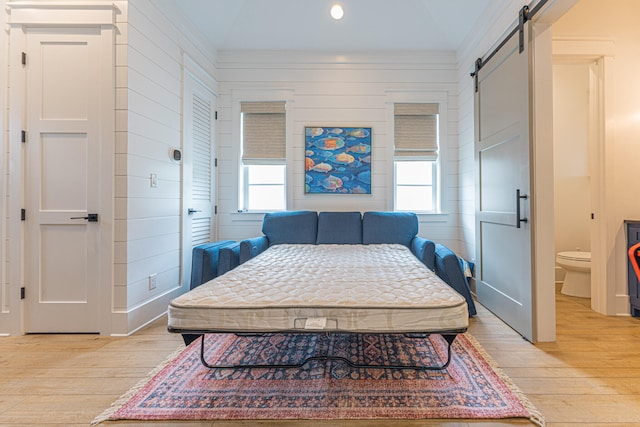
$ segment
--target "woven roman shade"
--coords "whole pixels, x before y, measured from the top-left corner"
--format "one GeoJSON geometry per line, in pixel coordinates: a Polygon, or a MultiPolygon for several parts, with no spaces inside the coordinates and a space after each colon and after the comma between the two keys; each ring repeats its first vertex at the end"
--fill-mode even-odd
{"type": "Polygon", "coordinates": [[[282,163],[286,158],[286,129],[285,102],[242,102],[241,106],[243,133],[242,159],[244,164],[282,163]]]}
{"type": "Polygon", "coordinates": [[[432,103],[398,103],[394,105],[394,126],[395,130],[394,135],[395,140],[394,145],[394,157],[399,158],[405,158],[409,157],[424,160],[437,160],[438,152],[438,123],[439,105],[432,103]]]}

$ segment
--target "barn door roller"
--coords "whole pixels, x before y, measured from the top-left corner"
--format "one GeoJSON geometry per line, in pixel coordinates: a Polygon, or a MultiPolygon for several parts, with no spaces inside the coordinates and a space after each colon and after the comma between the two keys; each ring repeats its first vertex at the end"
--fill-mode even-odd
{"type": "Polygon", "coordinates": [[[525,37],[524,33],[525,29],[525,23],[531,19],[547,2],[549,0],[540,0],[532,10],[526,5],[521,8],[519,12],[518,23],[516,27],[509,33],[491,53],[487,55],[485,59],[479,58],[475,61],[474,70],[471,74],[475,81],[475,91],[478,92],[478,72],[517,32],[519,36],[519,54],[525,51],[525,37]]]}

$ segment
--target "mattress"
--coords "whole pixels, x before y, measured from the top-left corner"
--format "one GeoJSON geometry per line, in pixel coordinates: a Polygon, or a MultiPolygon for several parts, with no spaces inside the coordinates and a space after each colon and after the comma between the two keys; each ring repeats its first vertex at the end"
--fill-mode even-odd
{"type": "Polygon", "coordinates": [[[168,309],[168,327],[171,332],[256,332],[309,331],[364,332],[388,333],[393,332],[462,332],[468,327],[468,314],[466,300],[419,261],[406,246],[393,244],[361,245],[319,245],[283,244],[270,247],[263,253],[230,271],[172,300],[168,309]]]}

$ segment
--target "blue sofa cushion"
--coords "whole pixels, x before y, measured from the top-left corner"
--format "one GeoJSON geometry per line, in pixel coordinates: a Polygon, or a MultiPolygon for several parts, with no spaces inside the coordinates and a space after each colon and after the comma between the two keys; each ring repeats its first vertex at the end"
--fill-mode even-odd
{"type": "Polygon", "coordinates": [[[362,244],[362,220],[360,212],[319,212],[316,244],[362,244]]]}
{"type": "Polygon", "coordinates": [[[401,244],[410,248],[412,240],[418,233],[418,219],[416,213],[402,212],[365,212],[363,216],[363,244],[401,244]]]}
{"type": "Polygon", "coordinates": [[[314,211],[285,211],[265,214],[263,221],[262,230],[263,234],[268,238],[269,245],[286,244],[315,244],[317,233],[317,213],[314,211]]]}

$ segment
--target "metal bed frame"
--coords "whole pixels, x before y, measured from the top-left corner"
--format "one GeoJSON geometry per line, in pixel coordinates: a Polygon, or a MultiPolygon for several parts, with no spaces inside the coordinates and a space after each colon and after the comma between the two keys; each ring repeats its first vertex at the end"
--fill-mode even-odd
{"type": "MultiPolygon", "coordinates": [[[[348,359],[342,356],[327,354],[323,354],[311,356],[296,364],[235,364],[231,365],[225,364],[212,364],[207,361],[205,355],[205,338],[207,333],[222,333],[233,334],[237,336],[265,336],[271,334],[294,333],[300,333],[311,334],[315,332],[306,330],[286,330],[274,332],[241,332],[206,330],[180,330],[169,328],[169,332],[178,333],[185,333],[201,335],[200,342],[200,360],[203,365],[210,369],[227,369],[250,368],[281,369],[287,369],[300,368],[312,361],[323,361],[335,360],[344,363],[353,368],[374,369],[389,369],[406,370],[429,371],[438,371],[446,369],[449,365],[451,361],[451,347],[458,334],[466,332],[467,328],[460,330],[415,333],[408,333],[388,331],[383,334],[401,334],[408,338],[417,339],[424,339],[434,334],[441,335],[447,343],[447,354],[446,359],[441,364],[432,366],[416,365],[403,365],[389,364],[379,365],[361,364],[348,359]]],[[[322,332],[316,332],[327,337],[333,333],[355,334],[359,332],[339,331],[324,331],[322,332]]]]}

